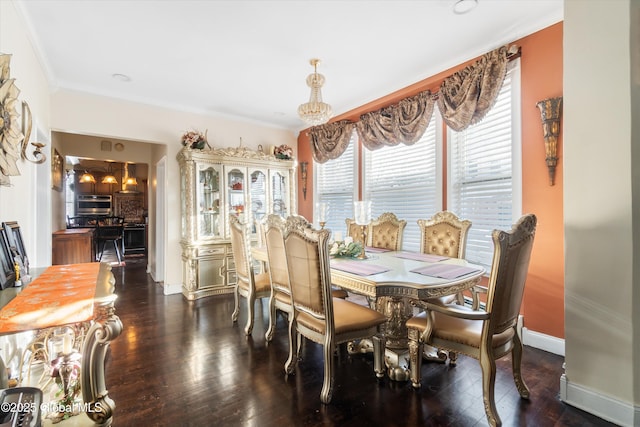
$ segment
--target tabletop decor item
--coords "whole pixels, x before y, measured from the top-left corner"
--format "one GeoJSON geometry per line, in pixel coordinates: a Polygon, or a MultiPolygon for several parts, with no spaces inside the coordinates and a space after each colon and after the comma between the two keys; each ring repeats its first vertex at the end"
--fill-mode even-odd
{"type": "Polygon", "coordinates": [[[60,389],[54,395],[58,399],[52,409],[56,409],[47,414],[47,418],[50,418],[54,424],[75,415],[79,414],[79,407],[77,399],[80,393],[80,377],[81,361],[82,355],[74,348],[75,334],[69,327],[54,331],[54,332],[49,344],[52,346],[52,353],[57,355],[51,362],[51,376],[60,389]]]}
{"type": "Polygon", "coordinates": [[[344,241],[335,241],[331,246],[329,252],[331,257],[357,258],[360,254],[364,252],[363,246],[358,242],[354,242],[351,237],[346,237],[344,241]]]}
{"type": "Polygon", "coordinates": [[[284,144],[274,148],[274,154],[277,159],[285,160],[289,160],[293,157],[293,152],[292,148],[287,145],[284,145],[284,144]]]}
{"type": "Polygon", "coordinates": [[[211,148],[208,143],[207,138],[207,130],[205,130],[204,134],[198,131],[191,131],[185,132],[182,136],[181,141],[183,146],[187,146],[192,149],[203,149],[207,146],[211,148]]]}
{"type": "MultiPolygon", "coordinates": [[[[324,228],[326,224],[329,213],[329,205],[324,202],[317,202],[316,205],[316,210],[317,220],[321,228],[324,228]]],[[[339,238],[337,233],[335,236],[336,240],[342,240],[341,234],[339,238]]]]}
{"type": "MultiPolygon", "coordinates": [[[[371,221],[372,213],[372,200],[362,200],[360,201],[354,201],[354,217],[356,224],[361,227],[361,232],[362,242],[367,242],[366,230],[368,225],[371,221]]],[[[364,250],[357,257],[361,259],[366,259],[367,257],[364,250]]]]}

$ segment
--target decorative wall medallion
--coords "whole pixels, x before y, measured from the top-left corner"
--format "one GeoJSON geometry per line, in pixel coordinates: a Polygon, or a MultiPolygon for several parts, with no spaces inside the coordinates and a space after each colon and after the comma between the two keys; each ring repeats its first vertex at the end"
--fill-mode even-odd
{"type": "Polygon", "coordinates": [[[20,92],[15,85],[15,79],[10,78],[10,64],[11,54],[0,54],[0,185],[10,185],[9,176],[19,176],[20,172],[17,166],[17,161],[21,158],[37,164],[45,162],[46,157],[41,150],[44,144],[35,142],[31,144],[36,148],[31,153],[34,159],[27,158],[26,150],[32,127],[30,110],[26,102],[21,102],[17,99],[20,92]],[[23,111],[23,117],[20,121],[20,107],[23,111]]]}

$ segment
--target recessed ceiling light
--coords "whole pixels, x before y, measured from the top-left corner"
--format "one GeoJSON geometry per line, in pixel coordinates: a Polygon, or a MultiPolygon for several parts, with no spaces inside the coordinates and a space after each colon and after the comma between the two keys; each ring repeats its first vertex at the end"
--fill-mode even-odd
{"type": "Polygon", "coordinates": [[[121,82],[130,82],[131,80],[132,79],[128,76],[123,74],[118,73],[114,73],[113,75],[112,73],[112,78],[121,82]]]}
{"type": "Polygon", "coordinates": [[[453,7],[453,12],[456,14],[465,14],[469,12],[477,6],[478,2],[477,0],[457,0],[453,7]]]}

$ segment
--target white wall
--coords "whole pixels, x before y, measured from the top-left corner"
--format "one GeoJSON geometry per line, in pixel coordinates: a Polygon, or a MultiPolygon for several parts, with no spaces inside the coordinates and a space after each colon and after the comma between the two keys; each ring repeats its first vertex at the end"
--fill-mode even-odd
{"type": "Polygon", "coordinates": [[[640,413],[637,408],[640,377],[637,352],[640,341],[638,299],[638,277],[634,275],[633,238],[638,235],[639,218],[632,208],[640,199],[632,194],[633,174],[640,164],[632,161],[630,77],[630,22],[638,26],[638,13],[630,20],[630,0],[609,1],[605,0],[579,1],[565,1],[564,25],[564,178],[565,270],[565,321],[566,367],[561,396],[563,400],[622,425],[640,425],[640,413]]]}
{"type": "MultiPolygon", "coordinates": [[[[61,90],[54,93],[51,101],[53,130],[84,135],[90,135],[151,143],[166,147],[152,153],[150,164],[150,180],[156,177],[151,171],[162,155],[167,155],[167,185],[166,192],[167,206],[165,246],[165,288],[178,289],[181,282],[180,205],[179,168],[175,157],[181,148],[180,137],[187,130],[196,129],[201,131],[208,130],[208,140],[213,147],[237,147],[242,137],[242,145],[254,149],[261,145],[266,149],[271,145],[285,144],[296,148],[296,136],[290,131],[257,124],[204,116],[145,105],[125,102],[109,98],[69,91],[61,90]]],[[[155,232],[153,221],[155,198],[155,186],[151,184],[149,193],[150,221],[149,235],[153,236],[155,232]]],[[[155,266],[154,240],[149,240],[150,266],[155,266]]]]}
{"type": "MultiPolygon", "coordinates": [[[[153,166],[163,155],[167,155],[167,215],[165,284],[175,289],[181,281],[180,218],[179,172],[175,154],[182,148],[179,139],[183,132],[191,129],[208,130],[209,141],[215,147],[237,147],[242,137],[243,146],[253,148],[284,144],[296,147],[296,136],[290,131],[262,125],[171,110],[62,90],[51,93],[46,74],[29,39],[24,20],[11,1],[0,1],[0,52],[12,54],[11,71],[21,92],[21,98],[28,102],[39,127],[48,134],[52,130],[75,134],[159,144],[157,149],[150,154],[150,184],[155,177],[153,166]]],[[[64,217],[64,201],[62,193],[51,190],[50,173],[43,173],[34,168],[50,168],[51,146],[47,146],[47,164],[37,166],[22,160],[18,165],[22,175],[12,178],[12,187],[0,187],[0,221],[17,220],[21,226],[32,266],[48,266],[51,261],[51,228],[58,229],[64,217]],[[42,232],[42,218],[37,212],[52,212],[42,232]],[[49,237],[36,236],[35,229],[49,237]],[[43,186],[49,190],[41,192],[43,186]],[[46,254],[40,256],[30,254],[46,254]]],[[[150,248],[153,248],[153,226],[154,186],[150,185],[150,248]]],[[[65,156],[58,140],[50,144],[65,156]]],[[[155,255],[152,250],[149,255],[150,265],[154,263],[155,255]]]]}
{"type": "MultiPolygon", "coordinates": [[[[0,221],[18,221],[25,241],[26,249],[32,267],[43,267],[51,264],[51,221],[49,215],[41,216],[37,213],[50,212],[51,208],[52,193],[61,194],[51,190],[51,176],[50,172],[51,144],[45,148],[48,162],[38,165],[21,160],[17,164],[22,175],[11,177],[11,187],[0,187],[0,221]],[[40,207],[46,207],[44,211],[40,207]]],[[[19,99],[28,103],[34,118],[34,123],[47,134],[50,127],[50,94],[47,80],[30,41],[21,16],[12,2],[0,1],[0,53],[11,54],[11,75],[21,93],[19,99]]]]}

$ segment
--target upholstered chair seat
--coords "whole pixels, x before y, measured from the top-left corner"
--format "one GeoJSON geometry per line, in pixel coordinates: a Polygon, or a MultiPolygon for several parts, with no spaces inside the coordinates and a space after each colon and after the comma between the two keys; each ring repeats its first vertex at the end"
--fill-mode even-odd
{"type": "MultiPolygon", "coordinates": [[[[433,312],[433,324],[439,326],[434,331],[431,338],[432,342],[436,343],[440,341],[445,342],[451,342],[460,344],[462,348],[469,352],[467,356],[473,357],[478,354],[482,341],[482,331],[483,323],[476,320],[455,317],[437,312],[433,312]]],[[[494,349],[499,349],[512,340],[515,332],[513,329],[508,329],[500,333],[493,335],[491,342],[494,349]]],[[[422,312],[408,320],[406,324],[408,329],[414,329],[422,331],[426,329],[428,321],[426,312],[422,312]]],[[[471,317],[474,311],[470,308],[463,306],[455,308],[461,312],[465,312],[471,317]]]]}
{"type": "MultiPolygon", "coordinates": [[[[386,317],[378,312],[365,307],[345,300],[340,298],[333,298],[334,326],[336,335],[357,334],[361,334],[363,330],[370,329],[372,324],[380,324],[386,321],[386,317]]],[[[297,317],[298,324],[316,332],[320,334],[325,334],[326,330],[326,322],[302,311],[297,317]]]]}
{"type": "Polygon", "coordinates": [[[509,232],[494,230],[492,234],[494,253],[487,290],[487,298],[485,310],[452,304],[447,306],[430,302],[414,302],[426,311],[407,320],[410,356],[410,377],[414,388],[420,388],[423,345],[429,345],[452,352],[466,355],[478,360],[482,371],[482,385],[484,406],[489,425],[498,427],[502,424],[496,408],[495,399],[496,360],[511,353],[513,375],[515,384],[521,397],[525,399],[529,399],[529,391],[523,380],[521,372],[521,361],[523,352],[522,343],[516,329],[522,301],[537,221],[535,215],[524,215],[509,232]]]}
{"type": "MultiPolygon", "coordinates": [[[[255,292],[261,294],[265,292],[269,292],[271,285],[270,279],[268,273],[260,273],[254,275],[254,280],[255,292]]],[[[244,281],[239,281],[238,286],[241,291],[248,292],[249,290],[249,284],[244,281]]]]}

